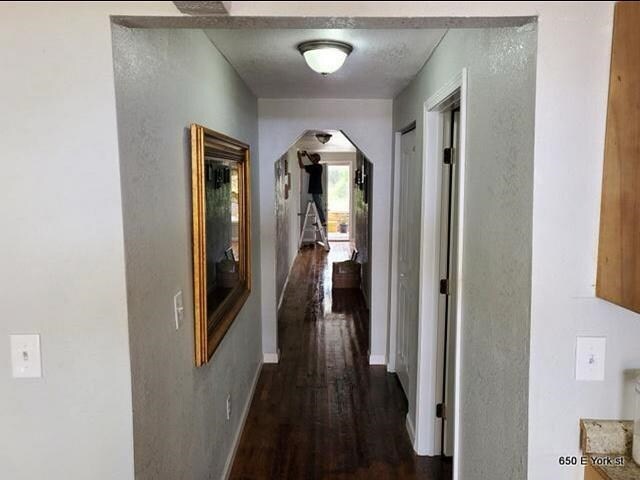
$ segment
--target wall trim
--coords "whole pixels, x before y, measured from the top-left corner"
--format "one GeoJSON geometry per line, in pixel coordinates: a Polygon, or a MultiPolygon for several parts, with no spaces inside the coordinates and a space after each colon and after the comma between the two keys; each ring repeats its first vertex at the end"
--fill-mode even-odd
{"type": "Polygon", "coordinates": [[[398,257],[399,221],[400,179],[401,143],[402,131],[411,131],[407,126],[401,131],[394,132],[394,142],[392,176],[393,174],[392,187],[392,201],[390,231],[390,251],[389,274],[389,283],[388,330],[387,343],[388,359],[387,370],[390,372],[396,372],[397,347],[397,321],[398,257]]]}
{"type": "Polygon", "coordinates": [[[232,442],[232,447],[224,467],[222,478],[226,480],[229,478],[233,464],[248,415],[252,402],[257,384],[259,379],[263,364],[263,362],[260,362],[256,370],[247,399],[243,408],[239,425],[232,442]]]}
{"type": "MultiPolygon", "coordinates": [[[[200,14],[189,16],[111,15],[113,23],[130,28],[198,28],[239,29],[243,28],[262,29],[283,29],[287,28],[304,29],[334,29],[342,25],[350,29],[415,29],[436,28],[440,29],[455,28],[491,28],[520,27],[529,23],[537,22],[537,16],[495,16],[491,17],[467,16],[435,16],[383,17],[371,16],[367,17],[349,16],[271,16],[261,15],[253,16],[235,15],[231,14],[205,15],[200,14]]],[[[229,2],[219,2],[224,4],[229,2]]]]}
{"type": "Polygon", "coordinates": [[[279,351],[275,353],[269,353],[265,352],[263,355],[263,363],[266,364],[278,364],[279,362],[279,351]]]}
{"type": "Polygon", "coordinates": [[[378,355],[371,354],[369,357],[369,364],[372,365],[386,365],[386,356],[377,354],[378,355]]]}
{"type": "Polygon", "coordinates": [[[231,2],[217,1],[202,1],[198,2],[192,1],[175,1],[173,2],[179,11],[184,14],[191,15],[228,15],[231,7],[231,2]]]}
{"type": "Polygon", "coordinates": [[[440,87],[435,93],[426,100],[424,108],[426,112],[431,111],[436,109],[440,110],[444,110],[448,108],[448,102],[445,102],[452,94],[456,90],[461,88],[464,76],[466,76],[464,71],[462,71],[457,74],[445,84],[440,87]]]}
{"type": "Polygon", "coordinates": [[[423,106],[424,130],[423,152],[424,166],[422,184],[422,223],[420,229],[421,241],[419,293],[418,354],[417,368],[415,437],[414,450],[422,455],[438,455],[441,449],[439,421],[436,417],[435,407],[438,402],[438,385],[440,378],[438,367],[439,341],[439,316],[438,307],[439,301],[440,217],[442,134],[442,112],[450,107],[454,98],[459,95],[460,109],[458,172],[458,216],[456,228],[457,244],[456,274],[455,351],[454,434],[453,480],[458,480],[461,455],[460,446],[461,365],[462,307],[464,294],[462,269],[465,187],[467,90],[467,69],[463,68],[458,74],[427,99],[423,106]]]}

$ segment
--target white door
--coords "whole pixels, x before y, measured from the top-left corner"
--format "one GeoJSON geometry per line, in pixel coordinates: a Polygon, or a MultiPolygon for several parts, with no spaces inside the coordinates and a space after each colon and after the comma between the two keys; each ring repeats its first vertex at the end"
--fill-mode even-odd
{"type": "Polygon", "coordinates": [[[421,170],[416,151],[416,134],[415,129],[405,133],[401,137],[400,179],[399,186],[398,225],[397,332],[396,369],[401,384],[408,398],[412,398],[414,394],[410,387],[416,383],[409,380],[415,379],[417,363],[418,313],[419,255],[420,228],[421,170]]]}

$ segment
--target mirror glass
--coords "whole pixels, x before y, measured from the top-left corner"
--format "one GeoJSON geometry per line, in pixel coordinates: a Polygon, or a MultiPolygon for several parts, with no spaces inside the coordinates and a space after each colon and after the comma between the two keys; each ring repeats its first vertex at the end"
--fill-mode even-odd
{"type": "MultiPolygon", "coordinates": [[[[206,157],[205,161],[206,183],[205,181],[206,250],[207,266],[206,270],[207,302],[207,318],[211,316],[229,297],[233,291],[240,283],[240,268],[242,252],[240,245],[239,225],[240,215],[239,201],[240,197],[239,170],[237,165],[232,162],[214,158],[206,157]]],[[[209,328],[215,327],[215,320],[220,320],[214,318],[214,322],[210,323],[209,328]]]]}

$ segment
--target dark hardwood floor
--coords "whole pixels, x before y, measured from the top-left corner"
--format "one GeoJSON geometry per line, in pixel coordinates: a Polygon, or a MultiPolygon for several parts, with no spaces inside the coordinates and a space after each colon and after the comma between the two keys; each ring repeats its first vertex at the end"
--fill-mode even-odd
{"type": "Polygon", "coordinates": [[[235,480],[264,479],[404,479],[447,480],[451,478],[451,462],[435,458],[415,456],[405,429],[407,403],[396,376],[387,372],[384,366],[368,366],[367,352],[369,333],[368,311],[361,293],[356,290],[331,290],[331,262],[350,258],[349,243],[333,243],[329,255],[318,247],[307,247],[297,256],[279,315],[278,333],[281,356],[279,364],[263,366],[249,414],[236,455],[230,478],[235,480]]]}

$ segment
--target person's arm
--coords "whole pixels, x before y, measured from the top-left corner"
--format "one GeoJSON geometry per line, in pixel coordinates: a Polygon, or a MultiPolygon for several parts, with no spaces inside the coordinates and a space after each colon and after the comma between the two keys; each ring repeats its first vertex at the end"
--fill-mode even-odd
{"type": "Polygon", "coordinates": [[[302,156],[307,153],[305,152],[300,152],[298,149],[297,151],[297,155],[299,167],[300,169],[304,169],[305,167],[305,166],[302,160],[302,156]]]}

